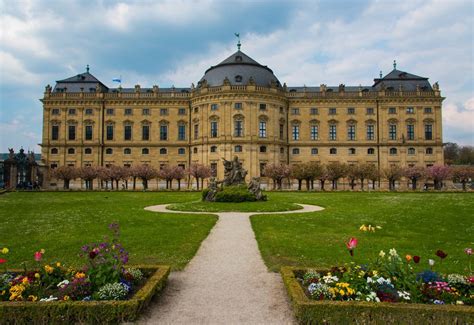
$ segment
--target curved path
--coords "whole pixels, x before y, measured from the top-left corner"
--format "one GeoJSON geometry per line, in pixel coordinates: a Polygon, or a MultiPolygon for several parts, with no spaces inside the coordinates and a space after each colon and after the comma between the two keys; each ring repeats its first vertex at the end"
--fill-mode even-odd
{"type": "Polygon", "coordinates": [[[170,275],[168,285],[163,294],[158,301],[142,319],[140,323],[149,324],[235,324],[241,323],[250,324],[291,324],[295,322],[287,298],[283,283],[279,274],[268,271],[260,255],[255,237],[251,227],[249,216],[259,214],[279,214],[312,212],[324,210],[319,206],[299,204],[304,208],[300,210],[277,212],[217,212],[213,213],[176,211],[167,210],[165,205],[150,206],[144,209],[155,212],[211,214],[219,215],[219,219],[207,238],[202,243],[196,255],[182,272],[174,272],[170,275]]]}

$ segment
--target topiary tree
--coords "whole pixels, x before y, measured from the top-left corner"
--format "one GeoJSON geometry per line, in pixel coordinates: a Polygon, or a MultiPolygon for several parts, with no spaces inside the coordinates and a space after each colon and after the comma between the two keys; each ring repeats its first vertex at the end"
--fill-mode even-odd
{"type": "Polygon", "coordinates": [[[51,174],[53,177],[58,179],[63,180],[63,188],[65,189],[69,189],[70,185],[70,181],[76,179],[78,176],[78,169],[72,166],[61,166],[56,168],[52,169],[51,174]]]}
{"type": "Polygon", "coordinates": [[[409,179],[410,179],[412,187],[412,190],[416,190],[417,186],[417,181],[422,178],[426,177],[426,168],[424,167],[414,166],[412,167],[408,167],[403,170],[403,175],[409,179]]]}
{"type": "Polygon", "coordinates": [[[389,181],[389,190],[395,190],[396,185],[396,181],[400,180],[403,175],[403,169],[398,165],[391,165],[391,166],[383,170],[383,174],[385,178],[389,181]]]}
{"type": "Polygon", "coordinates": [[[149,180],[157,177],[157,173],[156,169],[148,165],[143,164],[135,167],[134,171],[134,175],[135,175],[142,180],[143,185],[143,189],[146,190],[148,189],[148,182],[149,180]]]}
{"type": "Polygon", "coordinates": [[[452,173],[453,181],[457,181],[461,183],[462,183],[462,187],[465,192],[467,189],[466,184],[474,178],[474,167],[472,166],[454,166],[456,167],[452,167],[452,173]]]}
{"type": "Polygon", "coordinates": [[[266,176],[272,179],[273,183],[273,189],[275,190],[276,188],[280,190],[282,187],[282,183],[285,178],[289,178],[291,174],[291,169],[289,165],[285,164],[269,164],[265,166],[264,172],[266,176]]]}
{"type": "Polygon", "coordinates": [[[435,189],[440,190],[441,190],[442,186],[442,182],[450,177],[451,171],[449,166],[437,165],[436,165],[429,167],[427,170],[428,177],[429,177],[433,180],[435,189]]]}
{"type": "Polygon", "coordinates": [[[93,190],[93,180],[99,177],[99,168],[96,166],[87,166],[79,169],[78,174],[79,177],[84,180],[86,188],[86,190],[93,190]]]}
{"type": "Polygon", "coordinates": [[[337,190],[337,183],[339,179],[344,177],[346,176],[347,166],[346,164],[338,162],[331,162],[326,166],[328,177],[328,179],[332,181],[332,188],[333,190],[337,190]]]}

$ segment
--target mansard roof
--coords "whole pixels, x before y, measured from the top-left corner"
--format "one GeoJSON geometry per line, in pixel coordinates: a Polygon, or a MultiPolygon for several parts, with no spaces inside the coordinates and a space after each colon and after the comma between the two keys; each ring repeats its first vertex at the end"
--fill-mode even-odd
{"type": "Polygon", "coordinates": [[[419,76],[402,71],[394,68],[392,71],[382,78],[378,78],[374,79],[374,83],[373,87],[378,90],[383,87],[387,88],[385,89],[393,88],[393,90],[398,90],[401,84],[403,90],[408,91],[414,91],[417,89],[417,85],[421,90],[429,91],[433,89],[428,81],[428,78],[419,76]]]}
{"type": "Polygon", "coordinates": [[[56,81],[56,84],[53,91],[56,92],[61,92],[66,88],[68,92],[80,92],[82,87],[83,92],[94,92],[98,83],[106,92],[109,88],[89,72],[89,67],[86,72],[78,74],[78,75],[61,80],[56,81]]]}

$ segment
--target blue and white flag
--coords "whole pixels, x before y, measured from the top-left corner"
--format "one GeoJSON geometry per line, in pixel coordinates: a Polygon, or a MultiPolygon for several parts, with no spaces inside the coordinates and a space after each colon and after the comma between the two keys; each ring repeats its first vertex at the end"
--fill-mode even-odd
{"type": "Polygon", "coordinates": [[[121,83],[121,76],[120,78],[116,78],[111,81],[115,82],[121,83]]]}

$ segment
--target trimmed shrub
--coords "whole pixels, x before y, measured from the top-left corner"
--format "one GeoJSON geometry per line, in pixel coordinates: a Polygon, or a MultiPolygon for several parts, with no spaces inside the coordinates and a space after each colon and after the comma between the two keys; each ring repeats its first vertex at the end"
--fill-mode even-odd
{"type": "Polygon", "coordinates": [[[208,193],[209,193],[209,189],[207,188],[203,190],[202,191],[202,201],[205,201],[206,198],[208,193]]]}
{"type": "Polygon", "coordinates": [[[231,186],[225,187],[221,190],[217,192],[216,197],[216,202],[249,202],[256,201],[255,196],[251,193],[250,193],[245,185],[239,185],[237,186],[231,186]]]}

